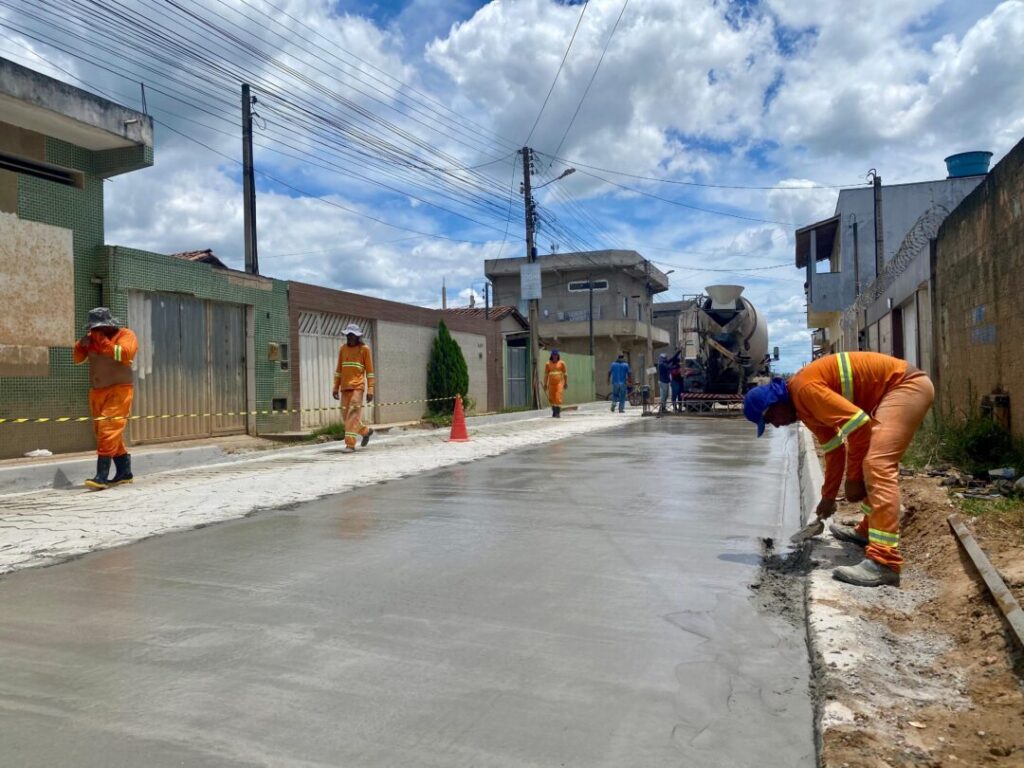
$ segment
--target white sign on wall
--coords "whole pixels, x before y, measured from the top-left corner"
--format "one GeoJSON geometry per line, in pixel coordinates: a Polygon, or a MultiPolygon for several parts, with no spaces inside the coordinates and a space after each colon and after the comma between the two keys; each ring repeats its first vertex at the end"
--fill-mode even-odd
{"type": "Polygon", "coordinates": [[[541,299],[542,288],[541,285],[541,273],[540,264],[536,263],[528,263],[521,266],[521,299],[526,300],[537,300],[541,299]]]}

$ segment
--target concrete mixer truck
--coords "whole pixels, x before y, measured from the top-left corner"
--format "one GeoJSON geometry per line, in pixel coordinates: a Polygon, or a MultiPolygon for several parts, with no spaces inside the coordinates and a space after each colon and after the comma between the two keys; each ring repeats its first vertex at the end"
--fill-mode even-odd
{"type": "Polygon", "coordinates": [[[768,353],[768,334],[766,318],[742,294],[744,287],[733,285],[713,285],[705,288],[705,294],[690,297],[690,304],[681,312],[679,335],[683,356],[683,402],[687,410],[703,410],[715,403],[738,403],[749,389],[769,379],[771,358],[778,359],[777,347],[771,357],[768,353]]]}

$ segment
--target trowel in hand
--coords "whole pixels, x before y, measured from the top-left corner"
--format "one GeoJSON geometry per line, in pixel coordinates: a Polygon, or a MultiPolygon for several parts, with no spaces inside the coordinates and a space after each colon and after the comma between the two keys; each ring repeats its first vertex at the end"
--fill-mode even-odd
{"type": "Polygon", "coordinates": [[[810,539],[823,533],[825,526],[824,521],[820,518],[816,518],[795,534],[790,538],[790,542],[796,545],[800,545],[810,539]]]}

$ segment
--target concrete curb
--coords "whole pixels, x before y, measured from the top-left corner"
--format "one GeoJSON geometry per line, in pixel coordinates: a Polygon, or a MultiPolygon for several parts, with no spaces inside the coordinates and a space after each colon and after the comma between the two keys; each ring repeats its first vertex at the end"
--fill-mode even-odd
{"type": "MultiPolygon", "coordinates": [[[[279,448],[238,453],[226,453],[220,446],[206,444],[193,447],[162,449],[157,446],[145,446],[132,453],[133,472],[140,476],[204,466],[224,464],[265,458],[269,455],[300,453],[320,448],[321,444],[290,445],[285,443],[279,448]]],[[[95,457],[55,458],[37,463],[0,467],[0,496],[52,489],[66,489],[80,486],[85,479],[95,474],[95,457]]],[[[550,417],[550,409],[467,417],[468,428],[550,417]]],[[[607,407],[606,403],[596,402],[567,407],[581,414],[596,413],[607,407]]],[[[423,429],[401,430],[378,439],[382,441],[391,441],[425,434],[423,429]]],[[[567,417],[573,412],[566,410],[567,417]]]]}
{"type": "MultiPolygon", "coordinates": [[[[827,669],[818,635],[815,629],[816,624],[811,597],[811,573],[803,578],[803,597],[806,628],[806,640],[811,670],[811,693],[814,718],[813,729],[817,762],[819,766],[823,766],[824,706],[827,686],[825,678],[827,669]]],[[[820,498],[820,492],[823,482],[823,473],[816,453],[813,435],[801,422],[798,426],[798,468],[800,507],[800,525],[804,526],[814,513],[820,498]]],[[[809,552],[816,547],[813,540],[804,545],[809,552]]]]}

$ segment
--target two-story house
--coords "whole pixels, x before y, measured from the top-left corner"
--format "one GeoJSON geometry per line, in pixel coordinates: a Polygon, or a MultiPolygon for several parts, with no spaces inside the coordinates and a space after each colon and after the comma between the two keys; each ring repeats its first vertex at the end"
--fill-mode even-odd
{"type": "Polygon", "coordinates": [[[946,158],[949,177],[942,180],[841,190],[833,217],[796,230],[795,266],[806,270],[807,326],[812,329],[812,355],[816,357],[838,351],[871,350],[898,356],[925,370],[932,370],[931,307],[931,262],[929,245],[945,217],[985,178],[989,153],[965,153],[946,158]]]}
{"type": "MultiPolygon", "coordinates": [[[[595,360],[595,391],[601,396],[608,393],[607,370],[618,354],[624,353],[632,366],[635,380],[641,380],[642,372],[652,364],[648,351],[648,342],[655,353],[670,344],[670,333],[652,323],[653,296],[669,289],[668,276],[638,253],[630,250],[605,250],[585,252],[565,253],[537,257],[541,272],[542,295],[539,301],[539,336],[543,345],[578,354],[589,354],[592,334],[595,360]]],[[[485,261],[485,274],[493,284],[495,304],[516,306],[524,316],[528,314],[528,303],[521,298],[520,270],[527,260],[521,257],[485,261]]]]}

